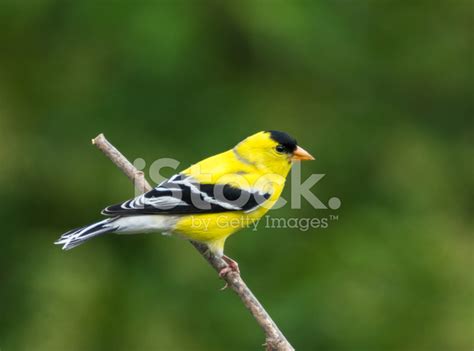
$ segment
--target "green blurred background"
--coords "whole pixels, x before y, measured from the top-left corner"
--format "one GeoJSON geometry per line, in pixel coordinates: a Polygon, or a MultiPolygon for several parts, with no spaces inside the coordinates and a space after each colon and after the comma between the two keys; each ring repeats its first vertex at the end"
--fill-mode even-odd
{"type": "Polygon", "coordinates": [[[3,0],[0,4],[0,163],[0,187],[2,226],[0,237],[0,350],[259,350],[264,339],[260,329],[232,291],[219,292],[223,283],[188,243],[158,235],[100,237],[68,253],[51,244],[65,230],[96,220],[102,207],[134,196],[131,184],[101,153],[90,145],[90,139],[102,131],[130,160],[141,157],[149,164],[160,157],[180,159],[182,167],[232,146],[246,136],[260,130],[275,129],[290,132],[318,160],[303,165],[303,175],[327,174],[312,190],[325,204],[333,195],[342,199],[340,210],[314,210],[306,201],[300,211],[287,207],[270,212],[277,217],[339,217],[326,228],[307,231],[259,228],[258,232],[242,231],[227,242],[226,253],[239,261],[244,277],[297,350],[444,351],[470,350],[474,347],[473,220],[474,203],[473,52],[473,2],[469,0],[440,1],[330,0],[298,1],[67,1],[47,0],[25,1],[3,0]]]}

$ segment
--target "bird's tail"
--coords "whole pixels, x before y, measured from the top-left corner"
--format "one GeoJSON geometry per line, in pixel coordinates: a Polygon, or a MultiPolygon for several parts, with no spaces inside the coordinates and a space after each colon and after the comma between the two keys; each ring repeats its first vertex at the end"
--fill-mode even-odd
{"type": "Polygon", "coordinates": [[[104,220],[82,227],[71,230],[63,234],[54,244],[63,245],[62,249],[67,250],[71,249],[77,246],[94,237],[99,235],[116,231],[120,227],[114,222],[121,217],[116,217],[112,218],[108,218],[104,220]]]}

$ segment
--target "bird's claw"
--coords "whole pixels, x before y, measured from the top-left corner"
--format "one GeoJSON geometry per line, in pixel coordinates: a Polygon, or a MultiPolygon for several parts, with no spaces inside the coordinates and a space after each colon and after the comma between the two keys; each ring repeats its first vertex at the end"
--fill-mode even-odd
{"type": "Polygon", "coordinates": [[[231,272],[236,272],[229,266],[227,266],[223,268],[219,271],[219,276],[220,278],[224,278],[227,274],[231,272]]]}
{"type": "MultiPolygon", "coordinates": [[[[240,275],[240,270],[237,262],[227,256],[223,256],[222,258],[227,264],[227,266],[223,268],[219,271],[219,277],[223,279],[230,273],[232,272],[236,273],[240,275]]],[[[221,290],[225,290],[228,286],[228,285],[227,281],[225,285],[221,290]]]]}
{"type": "Polygon", "coordinates": [[[227,267],[223,268],[221,271],[221,272],[225,270],[227,271],[223,274],[225,275],[230,272],[235,272],[239,274],[240,274],[240,271],[238,263],[234,260],[229,257],[224,255],[222,258],[227,264],[227,267]]]}

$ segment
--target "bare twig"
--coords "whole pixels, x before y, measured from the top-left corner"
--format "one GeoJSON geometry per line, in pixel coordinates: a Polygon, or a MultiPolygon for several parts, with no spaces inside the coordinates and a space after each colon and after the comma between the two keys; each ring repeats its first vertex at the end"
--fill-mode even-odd
{"type": "Polygon", "coordinates": [[[134,184],[137,190],[141,193],[152,189],[146,180],[143,172],[138,170],[123,155],[107,140],[103,134],[99,134],[96,138],[92,139],[92,144],[98,148],[129,178],[134,184]]]}
{"type": "MultiPolygon", "coordinates": [[[[250,290],[239,274],[234,272],[227,274],[224,278],[228,285],[239,296],[243,303],[249,310],[266,335],[266,349],[280,351],[294,351],[294,349],[286,339],[273,320],[250,290]]],[[[145,178],[143,172],[139,171],[109,142],[102,133],[91,141],[97,147],[130,179],[141,192],[149,191],[151,187],[145,178]]],[[[217,272],[228,265],[223,260],[209,253],[205,244],[190,241],[194,246],[217,272]]]]}

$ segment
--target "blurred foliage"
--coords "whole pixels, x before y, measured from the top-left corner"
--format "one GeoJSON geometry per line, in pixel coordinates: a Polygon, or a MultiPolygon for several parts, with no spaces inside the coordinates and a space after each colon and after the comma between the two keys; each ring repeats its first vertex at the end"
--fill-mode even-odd
{"type": "Polygon", "coordinates": [[[472,0],[438,1],[343,0],[230,2],[47,0],[24,1],[4,0],[0,3],[0,105],[2,232],[0,239],[0,349],[5,350],[259,350],[264,336],[233,293],[218,291],[222,283],[189,244],[157,235],[100,237],[66,254],[51,244],[63,231],[97,219],[100,208],[132,196],[134,191],[126,178],[88,142],[101,131],[132,160],[141,156],[149,164],[163,156],[181,160],[181,167],[228,148],[255,131],[270,129],[286,130],[317,157],[316,162],[303,164],[303,174],[322,173],[327,174],[312,190],[324,202],[335,195],[343,199],[340,210],[314,210],[305,202],[302,210],[281,209],[270,212],[275,217],[340,217],[323,230],[265,229],[242,231],[227,242],[227,253],[239,261],[246,280],[298,350],[444,350],[466,350],[474,348],[473,215],[474,208],[473,125],[473,4],[472,0]]]}

